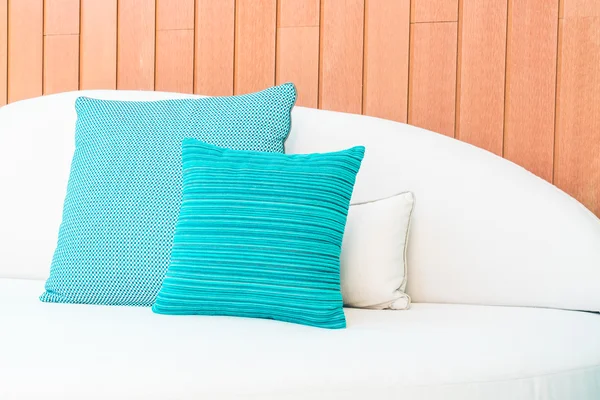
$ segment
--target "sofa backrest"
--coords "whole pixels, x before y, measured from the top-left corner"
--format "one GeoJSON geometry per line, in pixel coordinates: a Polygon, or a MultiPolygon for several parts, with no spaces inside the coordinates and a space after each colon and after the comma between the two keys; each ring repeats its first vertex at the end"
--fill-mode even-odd
{"type": "MultiPolygon", "coordinates": [[[[292,115],[292,131],[286,145],[287,153],[300,153],[332,151],[356,145],[366,145],[366,153],[353,196],[353,203],[374,200],[405,191],[414,191],[416,200],[408,252],[408,292],[415,302],[461,303],[491,305],[533,306],[600,311],[600,220],[578,202],[558,189],[514,164],[490,153],[453,139],[408,125],[370,117],[296,107],[292,115]]],[[[151,100],[192,96],[156,92],[110,91],[84,91],[66,93],[18,102],[0,109],[0,277],[47,278],[59,227],[71,160],[74,149],[75,99],[82,95],[106,99],[151,100]]]]}

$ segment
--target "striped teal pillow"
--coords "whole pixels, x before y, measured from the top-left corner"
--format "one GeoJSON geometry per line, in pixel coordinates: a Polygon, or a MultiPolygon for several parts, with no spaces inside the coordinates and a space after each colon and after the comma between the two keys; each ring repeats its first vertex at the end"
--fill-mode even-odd
{"type": "Polygon", "coordinates": [[[291,125],[290,115],[296,96],[295,85],[288,83],[256,93],[239,96],[151,101],[113,101],[81,97],[76,100],[77,119],[75,137],[75,149],[56,249],[41,300],[45,302],[143,306],[152,306],[169,264],[170,252],[181,201],[182,174],[181,167],[181,145],[184,138],[193,137],[216,145],[235,149],[282,153],[291,125]]]}
{"type": "Polygon", "coordinates": [[[340,252],[347,214],[355,180],[364,154],[364,146],[332,153],[296,155],[229,150],[213,146],[194,139],[186,139],[183,143],[183,196],[167,273],[153,307],[154,312],[164,314],[196,314],[266,318],[326,328],[345,328],[345,320],[340,285],[340,252]]]}

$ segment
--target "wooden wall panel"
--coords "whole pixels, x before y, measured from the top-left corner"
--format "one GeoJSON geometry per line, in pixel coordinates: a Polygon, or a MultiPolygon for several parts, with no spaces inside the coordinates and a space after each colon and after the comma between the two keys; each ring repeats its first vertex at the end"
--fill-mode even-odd
{"type": "Polygon", "coordinates": [[[79,0],[45,0],[44,7],[44,35],[56,35],[79,34],[79,18],[80,20],[79,0]]]}
{"type": "Polygon", "coordinates": [[[319,0],[279,0],[278,5],[278,16],[276,64],[276,83],[294,82],[296,86],[298,95],[296,105],[310,107],[318,107],[319,52],[319,0]]]}
{"type": "Polygon", "coordinates": [[[196,0],[195,57],[194,85],[194,92],[205,95],[224,96],[233,94],[234,64],[234,42],[235,0],[196,0]]]}
{"type": "Polygon", "coordinates": [[[557,105],[555,168],[554,184],[584,203],[591,210],[600,216],[600,42],[600,16],[589,18],[567,18],[560,21],[560,48],[557,105]]]}
{"type": "Polygon", "coordinates": [[[456,138],[485,149],[502,156],[503,146],[505,71],[507,12],[507,0],[461,0],[460,9],[461,20],[459,26],[457,101],[456,138]]]}
{"type": "Polygon", "coordinates": [[[319,27],[296,27],[292,28],[278,28],[277,42],[276,83],[281,84],[287,82],[292,82],[296,85],[297,91],[297,101],[295,105],[316,108],[318,103],[319,56],[319,27]]]}
{"type": "Polygon", "coordinates": [[[366,0],[365,17],[363,99],[363,114],[404,122],[407,122],[408,96],[408,76],[410,21],[410,0],[366,0]]]}
{"type": "Polygon", "coordinates": [[[278,0],[278,27],[296,27],[319,26],[320,0],[278,0]]]}
{"type": "Polygon", "coordinates": [[[552,182],[552,168],[553,164],[557,46],[558,2],[554,1],[539,2],[538,0],[509,0],[509,17],[507,45],[506,90],[504,148],[504,156],[547,180],[552,182]]]}
{"type": "Polygon", "coordinates": [[[430,22],[451,22],[458,21],[458,0],[411,0],[411,22],[415,23],[430,22]]]}
{"type": "Polygon", "coordinates": [[[8,0],[0,0],[0,107],[7,104],[7,70],[8,62],[7,58],[8,52],[7,48],[8,42],[8,0]]]}
{"type": "Polygon", "coordinates": [[[193,93],[194,38],[194,34],[193,30],[182,29],[184,30],[172,30],[158,31],[156,38],[156,84],[155,90],[185,93],[193,93]]]}
{"type": "Polygon", "coordinates": [[[276,26],[277,0],[236,0],[235,45],[234,94],[243,94],[264,89],[271,86],[275,83],[276,26]]]}
{"type": "Polygon", "coordinates": [[[117,59],[117,0],[81,0],[80,64],[80,89],[116,89],[117,59]]]}
{"type": "Polygon", "coordinates": [[[319,107],[325,109],[360,114],[362,109],[363,46],[364,0],[322,0],[321,7],[321,34],[319,107]]]}
{"type": "Polygon", "coordinates": [[[560,0],[560,18],[588,17],[600,17],[600,0],[560,0]]]}
{"type": "Polygon", "coordinates": [[[194,29],[194,0],[156,0],[156,30],[194,29]]]}
{"type": "Polygon", "coordinates": [[[42,89],[43,19],[43,0],[19,0],[10,2],[9,12],[8,51],[8,102],[12,102],[41,95],[42,89]]]}
{"type": "Polygon", "coordinates": [[[154,90],[155,48],[155,0],[118,0],[118,6],[117,85],[117,89],[148,90],[154,90]]]}
{"type": "Polygon", "coordinates": [[[408,123],[449,136],[454,136],[456,93],[457,26],[457,22],[411,24],[410,69],[408,123]]]}
{"type": "Polygon", "coordinates": [[[51,35],[44,38],[43,94],[50,94],[68,91],[78,90],[79,82],[79,35],[51,35]]]}

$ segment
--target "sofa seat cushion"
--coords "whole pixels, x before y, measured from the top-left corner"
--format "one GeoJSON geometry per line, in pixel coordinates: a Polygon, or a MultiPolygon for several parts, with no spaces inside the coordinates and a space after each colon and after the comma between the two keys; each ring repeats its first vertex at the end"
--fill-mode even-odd
{"type": "Polygon", "coordinates": [[[345,309],[348,329],[331,331],[269,320],[222,317],[156,315],[146,308],[41,303],[37,298],[44,281],[0,279],[0,399],[200,399],[413,399],[478,400],[565,399],[592,400],[600,397],[600,314],[545,309],[429,304],[415,304],[407,312],[345,309]]]}

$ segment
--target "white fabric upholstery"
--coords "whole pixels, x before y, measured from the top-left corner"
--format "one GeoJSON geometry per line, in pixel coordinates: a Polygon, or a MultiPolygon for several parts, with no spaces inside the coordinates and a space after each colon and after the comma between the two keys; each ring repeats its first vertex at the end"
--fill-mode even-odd
{"type": "Polygon", "coordinates": [[[41,303],[36,299],[43,287],[42,281],[0,279],[0,400],[157,399],[305,399],[502,400],[597,400],[600,396],[600,317],[591,313],[543,309],[427,304],[413,304],[411,310],[401,312],[346,309],[348,329],[332,331],[273,321],[242,318],[156,315],[146,308],[69,305],[41,303]]]}
{"type": "MultiPolygon", "coordinates": [[[[371,201],[405,191],[414,191],[417,202],[414,213],[408,256],[409,267],[407,292],[417,302],[468,303],[473,304],[539,306],[571,309],[600,310],[600,222],[595,216],[568,195],[510,162],[467,144],[415,127],[375,118],[296,107],[293,112],[292,132],[286,144],[286,151],[294,153],[337,150],[355,145],[365,145],[367,150],[355,189],[353,202],[371,201]]],[[[0,179],[2,194],[0,202],[0,277],[46,278],[57,237],[73,148],[73,135],[75,119],[74,100],[81,95],[103,98],[146,100],[191,96],[155,92],[107,91],[87,91],[66,93],[14,103],[0,109],[0,179]]]]}
{"type": "Polygon", "coordinates": [[[378,309],[407,309],[410,304],[410,298],[404,292],[406,284],[406,252],[409,236],[410,220],[414,203],[414,196],[410,191],[372,202],[352,204],[349,210],[343,241],[340,266],[342,295],[345,305],[352,307],[378,309]]]}

